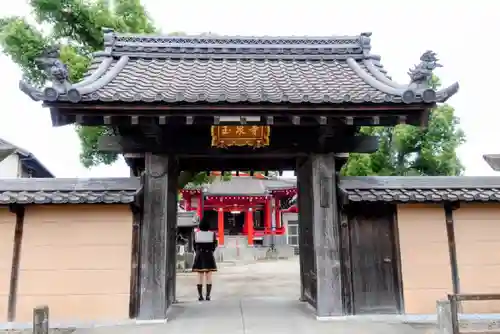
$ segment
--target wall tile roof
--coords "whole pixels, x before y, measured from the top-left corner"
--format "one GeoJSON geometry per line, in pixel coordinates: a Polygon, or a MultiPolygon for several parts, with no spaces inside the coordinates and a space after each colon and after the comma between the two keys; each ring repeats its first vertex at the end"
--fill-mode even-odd
{"type": "MultiPolygon", "coordinates": [[[[452,201],[481,202],[500,202],[500,177],[341,177],[339,187],[340,192],[345,199],[351,202],[375,202],[418,203],[452,201]]],[[[0,179],[0,205],[15,204],[49,204],[110,203],[125,204],[132,203],[141,187],[139,178],[102,178],[80,179],[48,178],[36,179],[19,179],[0,179]]],[[[249,184],[258,179],[245,178],[241,185],[245,188],[231,188],[233,192],[237,190],[246,189],[245,194],[264,194],[266,189],[266,180],[261,180],[253,186],[249,184]]],[[[287,188],[294,183],[292,179],[282,183],[287,188]]],[[[232,182],[221,182],[216,188],[222,185],[229,186],[232,182]]],[[[274,181],[270,189],[277,189],[278,184],[274,181]]]]}
{"type": "Polygon", "coordinates": [[[416,203],[452,201],[473,202],[500,202],[500,177],[450,177],[431,176],[427,177],[347,177],[341,178],[340,185],[340,189],[345,199],[351,202],[383,202],[416,203]]]}
{"type": "Polygon", "coordinates": [[[114,204],[127,204],[133,202],[140,186],[140,181],[136,178],[102,178],[88,179],[42,178],[38,179],[32,178],[20,178],[16,179],[0,179],[0,205],[16,204],[95,204],[99,203],[114,204]]]}

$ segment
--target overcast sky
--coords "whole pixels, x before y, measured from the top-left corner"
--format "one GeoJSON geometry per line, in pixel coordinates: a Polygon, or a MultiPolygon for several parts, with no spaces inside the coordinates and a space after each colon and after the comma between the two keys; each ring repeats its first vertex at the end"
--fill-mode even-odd
{"type": "MultiPolygon", "coordinates": [[[[403,83],[408,82],[407,70],[418,62],[423,51],[430,49],[437,53],[444,67],[436,71],[445,86],[459,80],[461,87],[459,93],[449,101],[455,108],[467,137],[467,142],[460,150],[460,156],[466,167],[466,175],[496,175],[482,159],[483,153],[500,153],[500,107],[496,99],[500,96],[498,84],[500,73],[498,59],[500,28],[500,2],[489,0],[463,1],[439,0],[400,1],[392,0],[360,0],[343,1],[311,0],[305,1],[265,0],[242,1],[220,0],[184,0],[180,1],[142,0],[158,25],[164,32],[181,31],[192,34],[207,32],[230,35],[356,35],[362,32],[373,32],[372,40],[373,52],[381,55],[383,64],[393,78],[403,83]]],[[[22,77],[19,69],[4,56],[0,56],[0,73],[2,80],[0,115],[0,137],[31,151],[58,177],[128,176],[129,172],[124,162],[87,170],[79,164],[79,141],[72,127],[51,128],[49,111],[42,108],[18,90],[18,80],[22,77]]],[[[2,6],[0,14],[29,15],[29,9],[24,1],[9,1],[9,6],[2,6]]]]}

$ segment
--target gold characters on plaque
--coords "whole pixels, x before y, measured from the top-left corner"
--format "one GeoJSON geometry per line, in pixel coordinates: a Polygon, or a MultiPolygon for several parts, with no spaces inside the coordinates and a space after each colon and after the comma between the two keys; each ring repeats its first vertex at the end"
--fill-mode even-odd
{"type": "Polygon", "coordinates": [[[242,146],[261,147],[269,145],[270,127],[268,126],[259,126],[255,125],[251,126],[235,125],[229,125],[225,126],[212,126],[212,146],[224,148],[232,146],[242,146]]]}

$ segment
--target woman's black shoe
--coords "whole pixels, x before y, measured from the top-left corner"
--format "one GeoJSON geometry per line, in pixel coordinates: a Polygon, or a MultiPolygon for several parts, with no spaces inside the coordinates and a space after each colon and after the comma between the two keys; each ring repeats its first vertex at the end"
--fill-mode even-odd
{"type": "Polygon", "coordinates": [[[210,301],[211,298],[210,297],[211,292],[212,288],[212,284],[207,284],[206,287],[207,291],[205,300],[210,301]]]}
{"type": "Polygon", "coordinates": [[[202,301],[204,300],[203,295],[203,293],[202,289],[203,285],[201,284],[197,284],[197,289],[199,297],[200,298],[197,300],[202,301]]]}

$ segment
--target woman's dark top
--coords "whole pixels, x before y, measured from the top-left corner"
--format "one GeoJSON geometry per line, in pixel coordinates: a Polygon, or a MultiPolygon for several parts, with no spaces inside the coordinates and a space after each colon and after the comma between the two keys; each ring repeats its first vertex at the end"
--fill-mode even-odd
{"type": "Polygon", "coordinates": [[[192,269],[193,271],[200,272],[217,271],[216,262],[213,253],[217,247],[217,241],[215,233],[206,231],[199,231],[195,233],[195,243],[194,241],[195,257],[192,269]],[[197,241],[197,236],[196,234],[200,232],[204,234],[204,237],[206,237],[208,232],[212,234],[211,242],[207,240],[197,241]]]}

